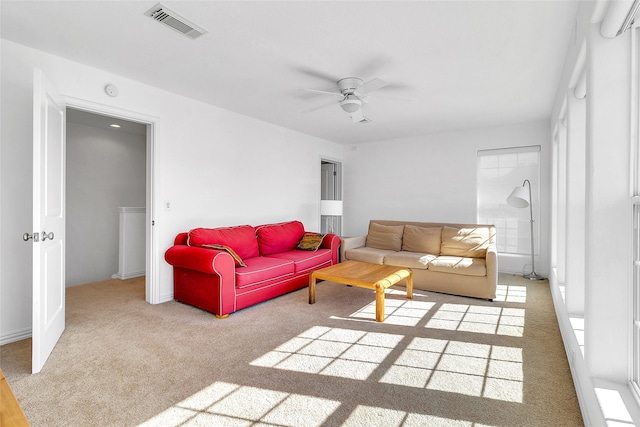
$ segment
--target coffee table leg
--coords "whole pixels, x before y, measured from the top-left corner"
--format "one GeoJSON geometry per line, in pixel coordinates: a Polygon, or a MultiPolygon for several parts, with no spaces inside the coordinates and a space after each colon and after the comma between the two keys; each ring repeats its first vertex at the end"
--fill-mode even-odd
{"type": "Polygon", "coordinates": [[[406,285],[407,299],[413,299],[413,286],[412,273],[410,273],[406,280],[406,285]]]}
{"type": "Polygon", "coordinates": [[[315,291],[316,279],[312,272],[310,276],[309,291],[309,304],[314,304],[315,302],[315,291]]]}
{"type": "Polygon", "coordinates": [[[380,286],[379,284],[376,284],[376,322],[384,322],[384,308],[385,294],[385,290],[384,286],[380,286]]]}

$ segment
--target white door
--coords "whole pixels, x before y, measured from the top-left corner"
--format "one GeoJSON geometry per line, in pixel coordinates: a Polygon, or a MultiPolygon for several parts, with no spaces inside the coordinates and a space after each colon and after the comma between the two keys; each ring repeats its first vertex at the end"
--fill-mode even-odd
{"type": "Polygon", "coordinates": [[[65,120],[66,110],[64,102],[41,70],[35,69],[34,74],[33,140],[33,233],[31,237],[33,246],[33,309],[32,342],[32,373],[40,372],[65,328],[65,139],[65,120]]]}
{"type": "Polygon", "coordinates": [[[336,200],[336,176],[337,172],[335,163],[321,162],[321,200],[336,200]]]}
{"type": "MultiPolygon", "coordinates": [[[[327,161],[321,161],[321,200],[341,200],[342,198],[340,194],[340,168],[338,167],[338,163],[327,161]]],[[[339,216],[331,216],[321,215],[320,222],[322,233],[328,233],[328,232],[341,234],[341,226],[342,218],[339,216]]]]}

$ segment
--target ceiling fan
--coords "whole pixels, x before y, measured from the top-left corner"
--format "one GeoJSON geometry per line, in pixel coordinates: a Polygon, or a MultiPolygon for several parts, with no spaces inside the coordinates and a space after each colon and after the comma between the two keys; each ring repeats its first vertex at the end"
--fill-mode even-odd
{"type": "MultiPolygon", "coordinates": [[[[362,110],[363,104],[367,102],[367,96],[372,92],[388,85],[387,81],[377,78],[364,82],[361,78],[353,77],[347,77],[337,81],[337,87],[338,91],[327,90],[305,89],[307,91],[321,94],[334,96],[338,98],[338,103],[343,110],[350,115],[351,119],[355,122],[365,123],[371,121],[364,114],[362,110]]],[[[305,111],[307,112],[314,111],[329,105],[333,105],[334,102],[322,105],[305,111]]]]}

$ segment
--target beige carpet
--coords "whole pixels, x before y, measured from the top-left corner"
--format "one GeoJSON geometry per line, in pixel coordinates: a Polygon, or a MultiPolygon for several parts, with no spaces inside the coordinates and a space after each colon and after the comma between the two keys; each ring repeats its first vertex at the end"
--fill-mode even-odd
{"type": "Polygon", "coordinates": [[[67,289],[67,328],[41,373],[31,376],[30,339],[0,347],[0,365],[32,426],[228,426],[579,426],[583,424],[546,281],[534,283],[517,276],[500,275],[499,298],[494,302],[416,291],[413,300],[404,299],[404,288],[388,289],[385,323],[374,322],[374,291],[325,282],[318,283],[316,304],[309,306],[307,288],[235,313],[223,321],[199,309],[173,302],[153,306],[144,302],[144,280],[108,281],[67,289]]]}

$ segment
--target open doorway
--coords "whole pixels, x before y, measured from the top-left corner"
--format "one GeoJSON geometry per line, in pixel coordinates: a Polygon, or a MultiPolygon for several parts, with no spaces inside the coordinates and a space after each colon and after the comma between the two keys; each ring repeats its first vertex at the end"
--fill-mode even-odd
{"type": "Polygon", "coordinates": [[[145,272],[148,241],[146,234],[147,181],[148,147],[148,125],[67,107],[66,158],[66,259],[65,266],[67,287],[119,278],[142,276],[145,272]],[[131,243],[127,243],[128,259],[136,259],[136,273],[126,277],[122,273],[122,217],[138,216],[134,222],[129,221],[127,233],[131,242],[135,242],[136,253],[130,251],[131,243]],[[138,229],[132,231],[133,224],[138,229]]]}
{"type": "Polygon", "coordinates": [[[343,213],[342,198],[342,163],[333,160],[321,159],[321,189],[320,216],[321,232],[325,234],[330,233],[342,235],[342,217],[343,213]]]}

